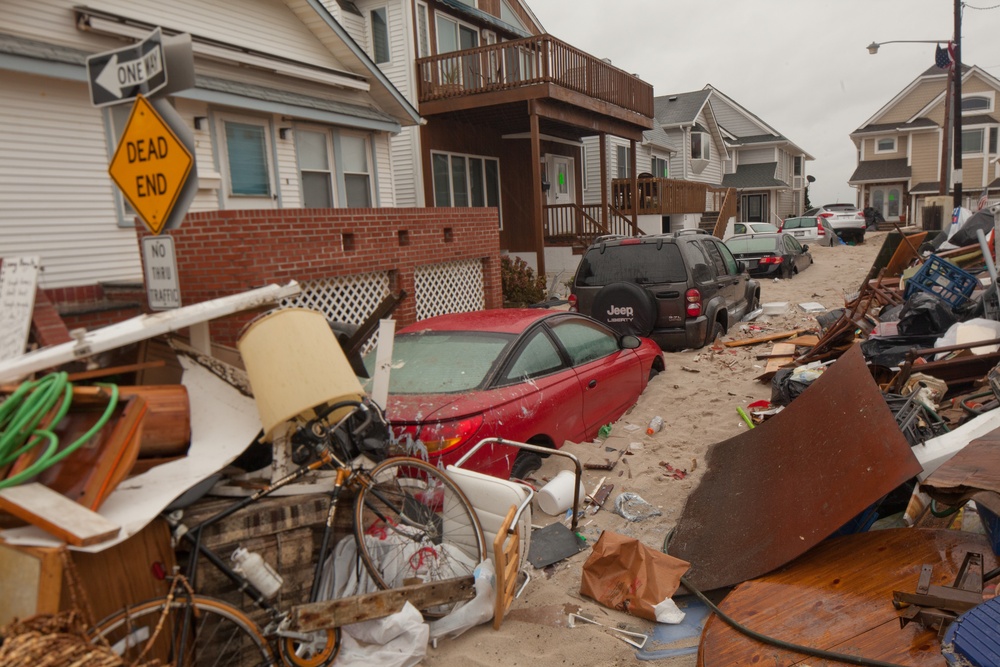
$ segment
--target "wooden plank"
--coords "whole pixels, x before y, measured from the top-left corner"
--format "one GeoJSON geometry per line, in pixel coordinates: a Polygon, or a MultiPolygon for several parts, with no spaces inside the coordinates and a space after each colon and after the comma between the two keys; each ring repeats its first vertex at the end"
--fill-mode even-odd
{"type": "Polygon", "coordinates": [[[776,343],[773,347],[765,368],[764,374],[774,374],[782,367],[787,364],[794,361],[796,345],[792,343],[776,343]]]}
{"type": "Polygon", "coordinates": [[[819,343],[819,337],[814,334],[808,334],[806,335],[802,335],[789,339],[784,342],[793,344],[796,346],[803,346],[813,347],[819,343]]]}
{"type": "Polygon", "coordinates": [[[419,610],[452,602],[471,599],[475,596],[474,577],[469,576],[413,585],[328,601],[310,603],[293,606],[289,618],[290,630],[304,632],[335,628],[362,621],[386,617],[401,610],[407,600],[419,610]]]}
{"type": "Polygon", "coordinates": [[[118,535],[120,527],[98,514],[80,505],[39,483],[31,483],[0,490],[0,508],[26,521],[75,546],[85,546],[105,541],[118,535]]]}
{"type": "Polygon", "coordinates": [[[724,342],[725,347],[738,347],[785,339],[802,334],[807,333],[809,329],[802,328],[793,330],[766,335],[753,338],[724,342]]]}
{"type": "Polygon", "coordinates": [[[493,543],[493,550],[496,580],[496,594],[494,608],[493,626],[496,631],[500,629],[503,619],[515,596],[514,591],[519,567],[520,543],[519,527],[515,527],[512,533],[508,534],[517,511],[517,505],[511,505],[500,528],[497,533],[493,543]]]}

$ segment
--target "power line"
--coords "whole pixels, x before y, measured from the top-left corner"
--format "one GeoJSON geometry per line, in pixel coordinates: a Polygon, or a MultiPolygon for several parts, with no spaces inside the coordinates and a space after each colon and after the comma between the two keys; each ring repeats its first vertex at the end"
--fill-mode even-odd
{"type": "Polygon", "coordinates": [[[985,11],[992,10],[1000,8],[1000,4],[988,7],[978,7],[970,5],[966,3],[964,3],[961,5],[965,8],[969,9],[985,11]]]}

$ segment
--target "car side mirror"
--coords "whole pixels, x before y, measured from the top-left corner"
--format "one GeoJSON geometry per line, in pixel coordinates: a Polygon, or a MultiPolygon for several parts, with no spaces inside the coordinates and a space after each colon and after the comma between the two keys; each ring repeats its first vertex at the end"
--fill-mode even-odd
{"type": "Polygon", "coordinates": [[[635,335],[628,334],[623,336],[620,341],[620,345],[622,349],[638,349],[641,345],[641,340],[635,335]]]}
{"type": "Polygon", "coordinates": [[[803,244],[802,246],[802,250],[803,252],[807,252],[809,249],[809,248],[808,244],[803,244]]]}
{"type": "Polygon", "coordinates": [[[746,261],[744,260],[737,260],[738,264],[739,271],[740,273],[744,273],[748,272],[748,265],[746,261]]]}

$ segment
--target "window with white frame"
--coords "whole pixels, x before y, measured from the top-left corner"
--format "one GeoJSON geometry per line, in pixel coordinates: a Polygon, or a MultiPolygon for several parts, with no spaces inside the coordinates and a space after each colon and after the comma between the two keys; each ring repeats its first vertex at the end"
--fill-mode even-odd
{"type": "Polygon", "coordinates": [[[631,161],[629,153],[629,146],[619,146],[616,148],[617,160],[617,178],[622,179],[630,178],[630,171],[631,161]]]}
{"type": "Polygon", "coordinates": [[[462,23],[445,15],[438,13],[436,15],[437,49],[438,54],[473,48],[479,46],[479,38],[478,29],[462,23]]]}
{"type": "Polygon", "coordinates": [[[884,137],[876,140],[875,151],[876,154],[881,153],[885,153],[896,152],[897,148],[897,141],[895,137],[884,137]]]}
{"type": "Polygon", "coordinates": [[[662,158],[656,156],[652,156],[651,161],[651,172],[655,178],[656,177],[669,178],[669,162],[662,158]]]}
{"type": "Polygon", "coordinates": [[[223,121],[230,195],[240,197],[268,197],[272,195],[268,150],[268,123],[264,121],[255,121],[248,119],[244,121],[227,120],[223,121]]]}
{"type": "Polygon", "coordinates": [[[372,49],[375,63],[380,64],[386,63],[391,60],[388,28],[387,21],[387,7],[378,7],[370,11],[372,49]]]}
{"type": "Polygon", "coordinates": [[[417,3],[416,7],[417,19],[417,57],[426,57],[431,55],[429,40],[429,33],[428,8],[426,4],[422,3],[417,3]]]}
{"type": "MultiPolygon", "coordinates": [[[[113,156],[115,148],[118,144],[126,126],[131,112],[131,106],[126,104],[119,104],[106,107],[110,116],[110,127],[115,141],[109,142],[113,156]]],[[[119,226],[133,228],[136,212],[118,188],[114,188],[115,197],[119,204],[119,226]]]]}
{"type": "Polygon", "coordinates": [[[691,159],[701,159],[706,160],[710,159],[710,139],[709,134],[705,132],[696,131],[691,133],[691,159]]]}
{"type": "Polygon", "coordinates": [[[350,208],[367,208],[372,206],[372,190],[370,170],[370,143],[367,136],[344,133],[339,136],[341,160],[343,169],[344,179],[346,206],[350,208]]]}
{"type": "Polygon", "coordinates": [[[795,156],[793,159],[793,176],[802,176],[802,167],[803,161],[802,156],[795,156]]]}
{"type": "Polygon", "coordinates": [[[983,152],[984,142],[983,129],[972,129],[970,130],[963,130],[962,135],[962,152],[965,154],[978,154],[983,152]]]}
{"type": "Polygon", "coordinates": [[[335,206],[334,188],[335,176],[331,157],[332,149],[329,134],[325,132],[297,129],[295,134],[299,165],[302,191],[302,206],[306,208],[331,208],[335,206]]]}
{"type": "Polygon", "coordinates": [[[998,128],[994,127],[989,129],[989,154],[996,154],[998,147],[998,128]]]}
{"type": "Polygon", "coordinates": [[[444,207],[500,207],[500,186],[499,159],[481,156],[433,152],[431,156],[435,206],[444,207]]]}
{"type": "Polygon", "coordinates": [[[988,113],[993,111],[993,95],[980,95],[973,95],[963,96],[961,106],[963,114],[974,113],[988,113]]]}
{"type": "Polygon", "coordinates": [[[501,20],[509,24],[522,29],[525,29],[525,25],[519,16],[515,13],[513,9],[506,0],[501,0],[500,15],[501,20]]]}

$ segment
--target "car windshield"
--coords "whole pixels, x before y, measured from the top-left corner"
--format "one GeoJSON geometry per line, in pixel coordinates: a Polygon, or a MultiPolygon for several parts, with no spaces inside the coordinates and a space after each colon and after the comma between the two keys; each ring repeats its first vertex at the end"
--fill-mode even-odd
{"type": "Polygon", "coordinates": [[[752,223],[750,226],[752,233],[771,233],[779,231],[775,226],[769,223],[752,223]]]}
{"type": "MultiPolygon", "coordinates": [[[[389,391],[396,394],[421,394],[462,392],[480,387],[507,345],[515,338],[512,334],[472,332],[437,332],[430,331],[399,335],[394,341],[389,391]]],[[[370,377],[374,376],[376,351],[372,351],[364,357],[364,363],[370,377]]]]}
{"type": "Polygon", "coordinates": [[[856,206],[848,204],[835,204],[833,205],[828,205],[824,207],[827,210],[833,212],[855,212],[859,210],[856,206]]]}
{"type": "Polygon", "coordinates": [[[621,281],[643,284],[686,282],[686,270],[677,245],[673,243],[641,243],[635,244],[599,247],[590,249],[581,261],[576,281],[577,286],[602,286],[621,281]]]}
{"type": "Polygon", "coordinates": [[[776,245],[776,237],[747,237],[745,238],[732,238],[725,242],[726,244],[734,254],[759,253],[774,252],[776,245]]]}

